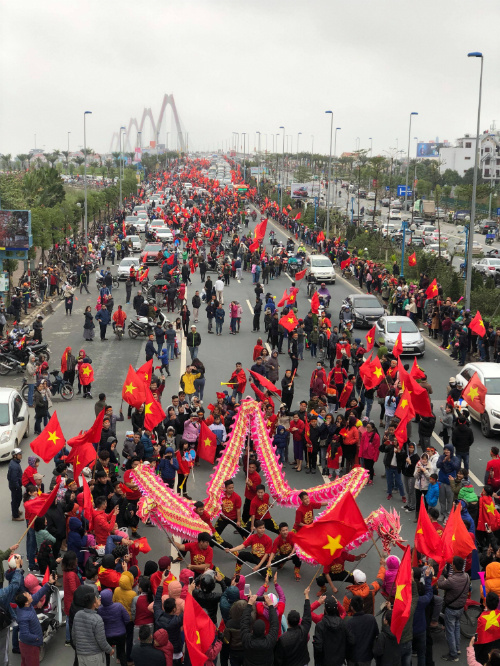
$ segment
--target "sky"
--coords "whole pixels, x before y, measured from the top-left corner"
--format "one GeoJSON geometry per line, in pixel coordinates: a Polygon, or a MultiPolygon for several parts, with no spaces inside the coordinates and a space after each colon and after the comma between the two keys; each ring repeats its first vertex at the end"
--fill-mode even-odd
{"type": "MultiPolygon", "coordinates": [[[[400,0],[308,0],[253,0],[246,2],[231,0],[84,0],[78,3],[63,0],[0,0],[0,153],[23,154],[36,146],[48,152],[67,149],[69,135],[71,152],[83,146],[83,114],[87,109],[87,145],[100,153],[109,152],[113,133],[149,107],[157,119],[164,94],[173,94],[184,132],[189,133],[189,149],[209,151],[230,147],[236,140],[231,132],[239,132],[240,150],[245,136],[246,151],[258,148],[256,132],[261,131],[261,150],[273,149],[273,137],[284,125],[289,149],[295,152],[300,131],[300,150],[329,153],[330,117],[324,111],[333,110],[333,128],[340,127],[337,133],[337,154],[373,147],[373,155],[407,149],[409,114],[413,111],[410,155],[415,155],[416,141],[454,140],[465,133],[476,134],[480,59],[466,57],[468,52],[481,51],[484,55],[481,130],[488,129],[494,119],[500,129],[500,42],[492,37],[491,26],[499,25],[500,3],[469,0],[421,0],[417,3],[400,0]]],[[[170,111],[161,127],[160,144],[169,130],[169,147],[176,137],[170,111]]],[[[147,120],[142,135],[142,146],[155,138],[147,120]]],[[[134,130],[130,140],[133,148],[137,143],[134,130]]],[[[282,149],[282,139],[275,138],[275,145],[282,149]]]]}

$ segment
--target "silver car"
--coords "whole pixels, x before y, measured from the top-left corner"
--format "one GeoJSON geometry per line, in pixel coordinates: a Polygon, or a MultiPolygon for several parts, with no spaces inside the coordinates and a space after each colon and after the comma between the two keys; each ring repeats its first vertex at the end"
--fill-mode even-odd
{"type": "Polygon", "coordinates": [[[423,356],[425,352],[425,342],[420,331],[410,318],[402,316],[382,316],[376,323],[376,342],[378,346],[385,346],[391,354],[401,328],[402,333],[403,355],[414,355],[423,356]]]}

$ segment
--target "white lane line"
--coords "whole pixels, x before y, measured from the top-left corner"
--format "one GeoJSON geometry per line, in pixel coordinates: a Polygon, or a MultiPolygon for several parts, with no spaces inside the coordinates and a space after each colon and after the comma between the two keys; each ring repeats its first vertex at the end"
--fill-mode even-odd
{"type": "Polygon", "coordinates": [[[249,300],[247,298],[246,302],[252,315],[254,315],[254,311],[252,306],[249,300]]]}
{"type": "Polygon", "coordinates": [[[292,277],[287,273],[285,273],[285,274],[292,283],[294,281],[292,277]]]}
{"type": "MultiPolygon", "coordinates": [[[[477,486],[482,488],[484,485],[473,472],[469,469],[469,475],[473,480],[476,484],[477,486]]],[[[440,437],[434,432],[433,432],[432,436],[441,447],[444,448],[444,443],[440,437]]]]}
{"type": "Polygon", "coordinates": [[[265,345],[265,346],[270,354],[271,354],[271,348],[270,344],[266,342],[265,345]]]}

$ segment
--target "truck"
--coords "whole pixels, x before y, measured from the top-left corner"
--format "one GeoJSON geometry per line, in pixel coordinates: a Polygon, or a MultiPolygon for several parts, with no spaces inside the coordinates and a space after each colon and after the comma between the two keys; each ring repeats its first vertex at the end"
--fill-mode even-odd
{"type": "Polygon", "coordinates": [[[436,216],[436,209],[435,202],[426,200],[423,200],[423,216],[425,220],[435,220],[436,216]]]}

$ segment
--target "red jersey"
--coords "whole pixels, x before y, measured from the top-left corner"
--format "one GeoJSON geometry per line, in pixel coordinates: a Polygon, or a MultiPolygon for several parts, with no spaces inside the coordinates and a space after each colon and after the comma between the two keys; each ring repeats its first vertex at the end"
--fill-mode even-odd
{"type": "MultiPolygon", "coordinates": [[[[131,500],[137,500],[141,498],[141,492],[138,490],[133,490],[127,487],[126,496],[131,500]]],[[[125,484],[131,483],[135,485],[135,479],[131,475],[132,470],[125,471],[123,479],[125,484]]]]}
{"type": "Polygon", "coordinates": [[[294,537],[294,533],[289,532],[286,539],[285,539],[280,535],[274,540],[272,552],[281,556],[288,556],[292,552],[295,541],[294,537]]]}
{"type": "Polygon", "coordinates": [[[191,560],[191,564],[197,565],[206,564],[213,565],[213,551],[212,547],[208,546],[205,550],[200,549],[198,541],[184,544],[185,551],[190,553],[191,560]]]}
{"type": "Polygon", "coordinates": [[[206,523],[209,528],[210,532],[213,533],[214,531],[210,516],[206,510],[204,510],[202,514],[199,516],[202,521],[206,523]]]}
{"type": "Polygon", "coordinates": [[[432,521],[431,523],[434,527],[440,537],[442,537],[444,530],[443,526],[436,521],[432,521]]]}
{"type": "Polygon", "coordinates": [[[237,519],[237,510],[241,509],[242,503],[241,497],[237,493],[233,492],[231,496],[228,496],[225,492],[222,498],[222,503],[221,501],[222,510],[222,514],[231,520],[236,521],[237,519]]]}
{"type": "Polygon", "coordinates": [[[262,558],[266,553],[269,554],[272,552],[272,548],[273,544],[269,536],[265,535],[259,536],[257,534],[253,534],[244,541],[243,543],[245,547],[251,547],[251,553],[257,557],[262,558]]]}
{"type": "Polygon", "coordinates": [[[246,499],[252,500],[256,495],[256,490],[257,486],[261,484],[261,477],[258,472],[252,472],[254,473],[249,473],[246,486],[245,487],[245,491],[244,495],[246,499]]]}
{"type": "Polygon", "coordinates": [[[329,573],[335,574],[340,573],[344,571],[344,565],[345,561],[351,562],[356,561],[355,556],[350,554],[344,549],[336,556],[329,565],[324,566],[323,571],[324,574],[329,573]]]}
{"type": "Polygon", "coordinates": [[[488,472],[489,478],[488,483],[496,490],[500,489],[500,458],[494,458],[487,462],[486,469],[487,474],[488,472]],[[492,475],[489,474],[492,472],[492,475]]]}
{"type": "MultiPolygon", "coordinates": [[[[153,594],[156,594],[157,589],[160,585],[162,576],[162,572],[158,570],[158,571],[152,574],[150,578],[150,583],[153,594]]],[[[170,571],[164,581],[164,587],[170,583],[176,580],[176,578],[170,571]]]]}
{"type": "Polygon", "coordinates": [[[311,501],[308,505],[301,504],[296,511],[295,523],[293,529],[297,532],[301,527],[300,523],[303,523],[307,525],[312,524],[314,517],[313,510],[321,508],[321,504],[316,502],[311,501]]]}
{"type": "Polygon", "coordinates": [[[250,516],[254,515],[256,520],[257,519],[263,520],[272,518],[269,512],[269,494],[265,493],[261,501],[256,495],[252,500],[250,506],[250,516]]]}

